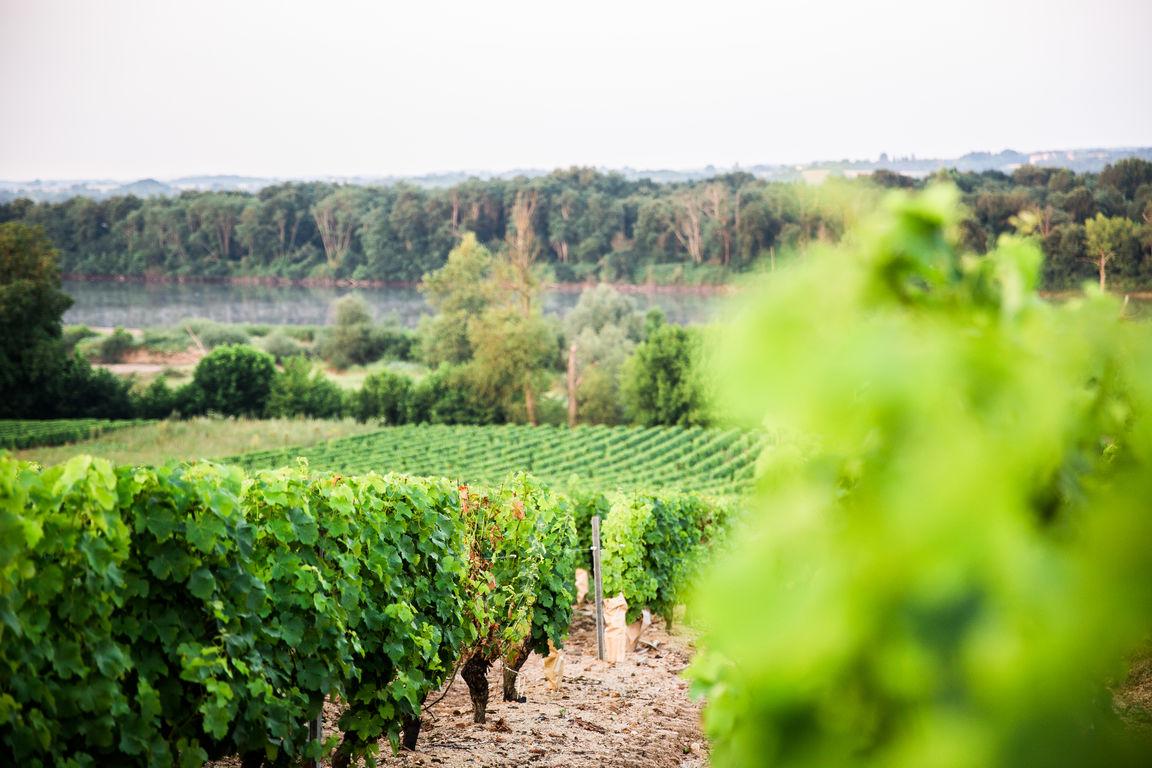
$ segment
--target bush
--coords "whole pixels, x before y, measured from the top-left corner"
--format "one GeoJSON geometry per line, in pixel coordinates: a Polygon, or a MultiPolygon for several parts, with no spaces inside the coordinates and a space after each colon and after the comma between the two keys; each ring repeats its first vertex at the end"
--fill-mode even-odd
{"type": "Polygon", "coordinates": [[[116,327],[112,333],[101,340],[98,345],[98,355],[100,360],[105,363],[120,363],[126,355],[135,348],[136,343],[132,335],[120,327],[116,327]]]}
{"type": "Polygon", "coordinates": [[[167,376],[161,375],[153,381],[141,392],[135,397],[135,410],[138,417],[146,419],[165,419],[170,417],[174,414],[181,414],[188,415],[188,397],[191,385],[174,390],[167,385],[167,376]]]}
{"type": "Polygon", "coordinates": [[[278,332],[283,334],[297,341],[305,343],[314,343],[317,334],[315,326],[302,325],[298,326],[290,325],[279,328],[278,332]]]}
{"type": "Polygon", "coordinates": [[[413,388],[409,420],[413,423],[456,424],[489,424],[504,421],[504,415],[498,406],[492,404],[481,393],[466,366],[452,366],[444,364],[424,378],[413,388]]]}
{"type": "Polygon", "coordinates": [[[399,327],[373,325],[369,306],[360,297],[351,295],[342,298],[334,304],[334,325],[326,329],[321,335],[317,350],[320,357],[341,370],[354,365],[364,365],[383,358],[402,360],[412,359],[415,343],[415,333],[399,327]]]}
{"type": "Polygon", "coordinates": [[[339,299],[332,305],[333,321],[335,325],[349,326],[354,325],[363,325],[372,323],[373,319],[369,305],[360,295],[350,294],[339,299]]]}
{"type": "Polygon", "coordinates": [[[203,344],[210,349],[228,345],[244,345],[250,343],[250,337],[241,327],[219,324],[211,324],[201,329],[198,335],[203,344]]]}
{"type": "Polygon", "coordinates": [[[266,324],[246,324],[242,326],[244,331],[254,338],[262,338],[267,336],[273,332],[273,327],[266,324]]]}
{"type": "Polygon", "coordinates": [[[82,325],[75,325],[71,326],[65,326],[63,331],[62,340],[65,350],[69,355],[75,351],[77,344],[84,340],[98,336],[98,334],[89,327],[82,325]]]}
{"type": "Polygon", "coordinates": [[[504,700],[517,700],[515,678],[531,650],[546,655],[550,646],[562,647],[569,626],[574,595],[573,578],[576,562],[576,533],[572,512],[567,500],[542,486],[529,475],[518,473],[507,478],[499,487],[487,489],[461,488],[461,513],[468,528],[479,531],[500,531],[500,536],[484,535],[472,537],[469,561],[471,568],[475,634],[470,647],[463,652],[462,677],[469,686],[475,722],[484,722],[488,695],[487,668],[497,658],[504,657],[504,700]]]}
{"type": "Polygon", "coordinates": [[[195,370],[192,384],[196,389],[197,404],[199,408],[230,416],[260,416],[265,412],[276,372],[272,358],[265,353],[249,346],[227,345],[214,350],[200,361],[195,370]]]}
{"type": "Polygon", "coordinates": [[[360,422],[379,420],[388,425],[396,425],[408,422],[411,416],[413,385],[410,377],[386,371],[369,376],[364,382],[362,387],[352,398],[352,414],[360,422]]]}
{"type": "Polygon", "coordinates": [[[128,419],[135,417],[135,405],[130,393],[131,382],[104,369],[94,368],[86,361],[73,355],[64,365],[59,381],[61,396],[57,405],[56,416],[68,418],[93,418],[128,419]]]}
{"type": "Polygon", "coordinates": [[[283,417],[306,416],[316,418],[339,418],[344,410],[344,398],[341,389],[319,371],[312,373],[310,361],[301,356],[288,358],[284,364],[284,370],[276,375],[267,403],[267,415],[271,417],[283,417]]]}
{"type": "Polygon", "coordinates": [[[373,344],[378,353],[377,359],[408,361],[414,360],[417,344],[417,338],[415,332],[406,328],[392,325],[381,325],[373,328],[373,344]]]}
{"type": "Polygon", "coordinates": [[[341,701],[344,741],[332,763],[346,765],[350,757],[371,756],[382,736],[396,746],[402,728],[418,719],[425,696],[443,682],[467,636],[466,613],[472,603],[465,561],[470,535],[461,524],[458,492],[449,482],[369,475],[361,478],[315,477],[301,467],[251,474],[210,463],[114,469],[106,461],[81,455],[46,471],[0,455],[0,520],[9,534],[0,540],[0,606],[5,634],[0,647],[0,702],[5,703],[0,742],[6,765],[192,766],[239,753],[242,764],[290,765],[321,756],[324,747],[309,740],[306,724],[322,710],[326,697],[341,701]]]}
{"type": "Polygon", "coordinates": [[[165,327],[161,328],[146,328],[143,332],[143,337],[138,346],[157,352],[166,353],[176,353],[186,351],[192,343],[192,339],[184,328],[165,327]]]}
{"type": "Polygon", "coordinates": [[[370,324],[357,324],[356,325],[336,326],[323,332],[317,344],[316,350],[319,357],[331,364],[336,370],[343,370],[354,365],[362,365],[375,360],[370,324]]]}
{"type": "Polygon", "coordinates": [[[267,336],[263,342],[263,349],[274,358],[277,363],[283,363],[285,359],[303,354],[303,348],[299,343],[283,333],[276,331],[267,336]]]}
{"type": "Polygon", "coordinates": [[[646,606],[663,617],[667,626],[671,627],[675,606],[682,601],[708,553],[709,546],[722,530],[727,518],[724,509],[692,495],[665,493],[613,497],[609,515],[602,525],[603,581],[606,596],[623,594],[628,601],[628,621],[634,621],[646,606]]]}
{"type": "Polygon", "coordinates": [[[322,333],[317,350],[320,357],[340,370],[356,365],[365,365],[381,359],[406,360],[412,359],[415,343],[415,334],[405,329],[364,324],[334,326],[322,333]]]}

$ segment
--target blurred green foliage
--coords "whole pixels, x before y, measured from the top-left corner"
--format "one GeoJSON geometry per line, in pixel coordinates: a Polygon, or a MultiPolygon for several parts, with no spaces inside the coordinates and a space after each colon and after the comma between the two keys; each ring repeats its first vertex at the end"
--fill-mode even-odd
{"type": "Polygon", "coordinates": [[[1127,656],[1152,627],[1152,328],[1127,319],[1119,302],[1099,293],[1056,306],[1036,298],[1042,255],[1033,241],[1006,235],[983,257],[960,251],[962,212],[955,188],[939,185],[919,195],[894,192],[883,209],[837,247],[818,247],[748,297],[746,312],[727,338],[726,401],[779,436],[764,458],[757,510],[695,600],[708,631],[690,675],[707,698],[706,721],[715,766],[1022,766],[1147,765],[1152,746],[1124,730],[1113,712],[1106,684],[1123,676],[1127,656]]]}

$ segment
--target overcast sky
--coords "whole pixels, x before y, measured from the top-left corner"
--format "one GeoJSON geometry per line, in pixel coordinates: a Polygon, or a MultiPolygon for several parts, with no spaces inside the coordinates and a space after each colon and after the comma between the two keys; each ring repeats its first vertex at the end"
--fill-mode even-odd
{"type": "Polygon", "coordinates": [[[681,168],[902,155],[953,157],[974,150],[1152,145],[1152,0],[788,0],[673,2],[532,0],[528,2],[161,0],[0,0],[0,179],[168,177],[186,174],[231,173],[267,176],[375,175],[587,165],[642,168],[681,168]]]}

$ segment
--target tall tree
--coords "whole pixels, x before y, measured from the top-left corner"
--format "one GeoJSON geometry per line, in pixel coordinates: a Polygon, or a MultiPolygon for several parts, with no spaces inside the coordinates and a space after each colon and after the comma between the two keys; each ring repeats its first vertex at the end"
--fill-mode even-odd
{"type": "Polygon", "coordinates": [[[569,425],[575,426],[578,421],[601,423],[619,423],[623,417],[620,401],[619,384],[620,370],[644,332],[644,320],[638,312],[634,301],[607,285],[602,284],[583,292],[577,304],[564,320],[564,332],[569,343],[567,385],[569,425]]]}
{"type": "Polygon", "coordinates": [[[360,223],[359,190],[346,187],[336,190],[316,203],[312,208],[312,214],[320,235],[329,268],[335,270],[341,266],[352,245],[353,236],[360,223]]]}
{"type": "Polygon", "coordinates": [[[704,215],[701,197],[695,189],[689,187],[682,191],[675,199],[675,215],[673,232],[677,240],[685,249],[694,264],[700,264],[704,259],[703,229],[704,215]]]}
{"type": "Polygon", "coordinates": [[[635,422],[647,426],[669,425],[688,426],[704,425],[709,421],[702,378],[700,371],[701,341],[695,331],[670,324],[661,324],[655,328],[626,364],[622,376],[622,390],[625,406],[635,422]]]}
{"type": "Polygon", "coordinates": [[[41,417],[49,415],[47,400],[61,393],[53,392],[66,356],[61,342],[61,316],[73,302],[60,288],[60,278],[56,261],[57,255],[42,229],[17,222],[0,224],[0,415],[7,417],[41,417]]]}
{"type": "Polygon", "coordinates": [[[496,299],[496,291],[492,278],[493,258],[489,250],[478,242],[474,234],[466,232],[460,242],[450,253],[444,266],[425,275],[419,288],[437,314],[429,318],[422,318],[419,327],[420,356],[427,365],[435,367],[442,363],[458,364],[470,361],[473,353],[468,331],[469,320],[483,313],[496,299]]]}
{"type": "Polygon", "coordinates": [[[474,353],[470,367],[474,380],[482,394],[509,414],[515,414],[517,402],[523,403],[524,417],[532,425],[538,424],[536,395],[547,383],[548,371],[558,354],[557,339],[552,327],[539,312],[524,314],[512,305],[495,305],[470,321],[468,337],[474,353]]]}
{"type": "Polygon", "coordinates": [[[1106,289],[1106,271],[1109,265],[1129,244],[1135,236],[1136,230],[1134,223],[1130,220],[1122,217],[1107,217],[1099,213],[1095,217],[1085,222],[1087,255],[1086,259],[1094,264],[1098,271],[1100,290],[1106,289]]]}
{"type": "Polygon", "coordinates": [[[540,246],[536,235],[533,221],[538,202],[537,193],[520,191],[516,195],[511,212],[511,224],[506,239],[506,261],[508,268],[508,287],[517,298],[523,315],[528,316],[533,311],[533,302],[540,290],[540,281],[534,269],[540,252],[540,246]]]}
{"type": "MultiPolygon", "coordinates": [[[[512,373],[519,378],[527,421],[534,426],[537,422],[536,393],[540,385],[542,366],[546,365],[555,339],[541,316],[537,300],[542,282],[536,268],[540,245],[536,235],[534,218],[538,203],[537,191],[517,191],[511,214],[511,225],[507,234],[505,251],[499,266],[516,318],[511,313],[492,310],[469,333],[477,339],[503,338],[502,342],[483,345],[489,348],[504,347],[504,359],[520,359],[521,366],[512,373]],[[527,345],[525,349],[516,349],[519,344],[527,345]]],[[[490,358],[489,365],[497,362],[496,358],[490,358]]]]}

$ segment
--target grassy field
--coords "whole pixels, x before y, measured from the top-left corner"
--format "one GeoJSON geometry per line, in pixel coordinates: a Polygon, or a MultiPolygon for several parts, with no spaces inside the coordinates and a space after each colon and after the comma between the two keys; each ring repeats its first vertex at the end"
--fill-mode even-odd
{"type": "Polygon", "coordinates": [[[260,420],[196,418],[185,421],[162,421],[144,426],[130,427],[90,439],[55,447],[32,448],[13,452],[15,456],[49,465],[59,463],[78,453],[86,453],[107,458],[117,464],[156,464],[175,459],[219,458],[246,452],[272,449],[292,445],[308,445],[378,430],[376,426],[360,424],[350,419],[339,421],[293,419],[260,420]]]}
{"type": "Polygon", "coordinates": [[[741,492],[750,483],[763,440],[759,434],[738,430],[710,430],[698,428],[582,427],[571,429],[564,427],[511,425],[478,427],[421,425],[394,427],[322,444],[252,453],[231,459],[249,468],[276,467],[305,456],[314,469],[347,473],[399,471],[419,475],[440,475],[468,482],[495,481],[514,470],[527,470],[548,483],[563,485],[573,479],[602,488],[670,488],[722,494],[741,492]]]}

